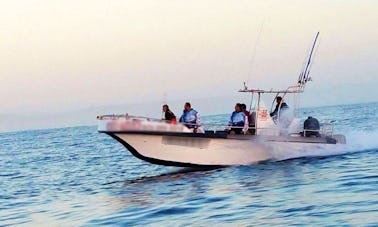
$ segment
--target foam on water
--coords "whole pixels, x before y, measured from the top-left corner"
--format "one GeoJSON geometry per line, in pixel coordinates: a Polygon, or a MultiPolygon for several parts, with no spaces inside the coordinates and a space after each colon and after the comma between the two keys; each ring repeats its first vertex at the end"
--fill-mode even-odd
{"type": "Polygon", "coordinates": [[[352,131],[348,132],[346,136],[347,138],[347,146],[350,147],[352,151],[360,151],[367,150],[378,149],[378,130],[373,130],[375,131],[352,131]]]}
{"type": "Polygon", "coordinates": [[[346,136],[346,144],[302,144],[298,143],[292,144],[280,144],[276,146],[272,146],[271,150],[269,152],[271,156],[272,160],[279,161],[296,158],[311,157],[317,157],[338,155],[343,154],[355,152],[364,152],[376,149],[378,149],[378,131],[372,131],[368,132],[364,131],[350,131],[346,136]]]}

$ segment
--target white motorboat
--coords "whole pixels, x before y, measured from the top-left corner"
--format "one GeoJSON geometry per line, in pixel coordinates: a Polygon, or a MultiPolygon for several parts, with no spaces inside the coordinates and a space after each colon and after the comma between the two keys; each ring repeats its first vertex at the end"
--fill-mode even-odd
{"type": "Polygon", "coordinates": [[[291,151],[304,152],[319,149],[331,149],[338,144],[344,144],[346,141],[344,135],[334,135],[334,121],[321,122],[321,128],[311,129],[305,129],[302,122],[298,117],[296,104],[291,110],[293,114],[289,116],[280,116],[280,110],[275,120],[271,117],[263,102],[262,96],[272,94],[276,97],[281,96],[285,98],[291,95],[298,99],[299,94],[303,92],[306,84],[310,80],[309,71],[311,60],[318,35],[317,34],[307,62],[295,85],[283,90],[271,90],[249,89],[246,85],[238,92],[251,93],[251,103],[255,104],[252,113],[254,124],[249,127],[249,132],[238,134],[230,134],[224,130],[227,126],[208,124],[201,124],[205,128],[212,128],[212,130],[207,130],[203,133],[194,133],[183,124],[167,122],[162,120],[128,115],[106,115],[98,116],[98,131],[107,134],[125,146],[135,157],[154,164],[184,167],[211,167],[237,165],[247,165],[261,161],[273,159],[272,153],[291,151]],[[310,132],[315,132],[314,136],[305,136],[310,132]],[[215,129],[216,125],[220,130],[215,129]]]}

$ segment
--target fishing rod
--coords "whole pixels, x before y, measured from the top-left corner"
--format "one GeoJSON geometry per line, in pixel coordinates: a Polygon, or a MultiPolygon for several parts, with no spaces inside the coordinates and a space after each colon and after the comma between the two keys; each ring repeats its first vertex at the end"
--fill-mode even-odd
{"type": "Polygon", "coordinates": [[[300,80],[297,82],[300,83],[302,85],[304,85],[309,79],[308,77],[312,61],[312,59],[316,44],[319,36],[319,32],[317,32],[317,33],[314,40],[309,56],[306,66],[304,70],[301,74],[300,76],[300,80]]]}

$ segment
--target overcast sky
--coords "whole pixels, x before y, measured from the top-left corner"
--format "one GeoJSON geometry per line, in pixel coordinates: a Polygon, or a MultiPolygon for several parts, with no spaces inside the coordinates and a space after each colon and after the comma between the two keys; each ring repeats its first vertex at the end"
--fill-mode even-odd
{"type": "MultiPolygon", "coordinates": [[[[311,73],[314,80],[307,88],[303,103],[308,106],[315,106],[378,101],[377,77],[378,67],[378,0],[369,0],[259,1],[246,0],[242,1],[200,0],[196,1],[172,0],[147,1],[101,0],[13,0],[0,2],[0,90],[1,114],[28,112],[63,112],[91,107],[168,100],[187,100],[216,97],[235,96],[244,81],[248,81],[251,88],[283,88],[295,82],[316,32],[320,30],[320,43],[311,73]]],[[[223,104],[232,108],[232,102],[223,104]]]]}

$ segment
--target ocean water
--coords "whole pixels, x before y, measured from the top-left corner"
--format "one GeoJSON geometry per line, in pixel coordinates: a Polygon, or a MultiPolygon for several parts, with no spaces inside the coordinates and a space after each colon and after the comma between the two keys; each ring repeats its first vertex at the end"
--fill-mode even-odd
{"type": "MultiPolygon", "coordinates": [[[[27,226],[86,226],[101,225],[124,226],[206,226],[210,225],[223,226],[303,225],[308,226],[378,226],[378,103],[364,104],[303,109],[302,116],[314,116],[321,120],[328,119],[337,119],[336,132],[345,134],[347,138],[347,145],[330,150],[313,151],[304,155],[287,151],[276,159],[247,166],[238,166],[208,170],[201,170],[153,165],[136,159],[120,144],[106,135],[97,133],[96,126],[0,133],[0,226],[16,225],[27,226]]],[[[227,120],[227,115],[202,117],[204,122],[221,122],[227,120]]]]}

